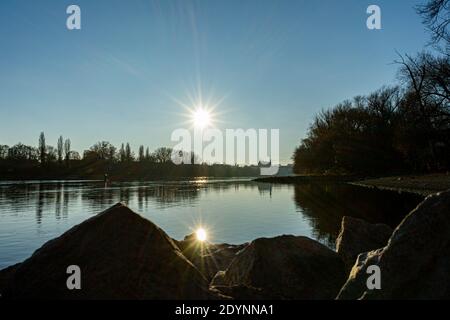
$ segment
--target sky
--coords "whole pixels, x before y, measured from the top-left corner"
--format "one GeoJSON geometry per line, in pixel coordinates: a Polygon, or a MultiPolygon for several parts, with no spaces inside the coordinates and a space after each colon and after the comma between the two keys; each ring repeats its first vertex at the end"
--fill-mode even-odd
{"type": "Polygon", "coordinates": [[[56,145],[59,134],[71,139],[73,149],[81,152],[98,141],[105,140],[117,146],[128,141],[136,152],[141,143],[152,150],[160,146],[174,146],[170,139],[173,130],[187,126],[187,112],[182,105],[195,107],[193,101],[204,100],[215,106],[215,126],[221,129],[280,129],[280,158],[282,163],[288,163],[295,148],[305,136],[315,114],[353,96],[369,93],[383,86],[396,83],[396,52],[413,54],[424,49],[429,37],[413,7],[421,1],[403,0],[226,0],[177,1],[123,0],[50,0],[46,1],[2,0],[0,4],[0,144],[12,145],[18,142],[37,146],[39,133],[44,130],[48,144],[56,145]],[[382,30],[369,30],[366,26],[367,6],[377,4],[382,11],[382,30]],[[76,3],[81,9],[81,30],[68,30],[66,26],[66,7],[76,3]]]}

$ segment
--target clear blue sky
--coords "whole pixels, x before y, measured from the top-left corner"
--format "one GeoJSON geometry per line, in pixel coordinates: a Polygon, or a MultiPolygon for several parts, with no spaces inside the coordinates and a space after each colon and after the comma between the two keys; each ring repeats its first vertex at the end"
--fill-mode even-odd
{"type": "Polygon", "coordinates": [[[99,140],[107,140],[116,145],[129,140],[134,150],[142,143],[152,149],[169,144],[172,130],[184,124],[183,110],[171,97],[189,103],[188,94],[195,94],[200,83],[204,97],[225,98],[217,111],[220,128],[280,128],[281,158],[283,162],[289,161],[294,148],[304,136],[314,114],[345,99],[377,89],[383,85],[395,83],[396,67],[390,63],[396,58],[395,50],[404,53],[414,53],[423,49],[429,38],[413,8],[419,1],[401,0],[291,0],[204,0],[200,1],[100,0],[43,1],[0,0],[0,144],[11,145],[20,142],[36,146],[40,131],[45,131],[48,143],[54,145],[60,134],[70,138],[74,149],[82,151],[99,140]],[[82,31],[66,30],[66,7],[71,4],[80,5],[82,12],[82,31]],[[382,8],[382,31],[371,31],[366,28],[366,9],[372,3],[382,8]]]}

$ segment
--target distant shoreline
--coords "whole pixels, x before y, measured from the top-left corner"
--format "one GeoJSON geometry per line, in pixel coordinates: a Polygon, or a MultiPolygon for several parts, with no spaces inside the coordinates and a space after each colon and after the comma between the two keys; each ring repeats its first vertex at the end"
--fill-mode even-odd
{"type": "Polygon", "coordinates": [[[266,183],[285,184],[307,183],[314,182],[348,182],[363,179],[359,176],[351,175],[294,175],[292,176],[282,176],[262,177],[258,177],[252,181],[266,183]]]}
{"type": "Polygon", "coordinates": [[[253,181],[260,182],[270,183],[289,184],[319,182],[341,182],[362,187],[418,194],[423,196],[427,196],[439,192],[445,191],[450,189],[450,174],[446,173],[441,173],[439,174],[411,175],[392,176],[372,178],[353,176],[321,176],[298,176],[257,178],[253,181]]]}
{"type": "MultiPolygon", "coordinates": [[[[426,196],[439,192],[450,190],[450,173],[441,173],[437,174],[411,175],[403,175],[383,177],[365,177],[353,175],[309,175],[287,176],[260,177],[244,176],[229,177],[207,176],[175,177],[161,177],[157,179],[112,179],[108,182],[141,182],[192,181],[199,179],[204,179],[208,181],[225,180],[237,180],[250,181],[262,183],[283,184],[320,183],[345,183],[361,187],[376,189],[410,193],[426,196]]],[[[34,183],[43,182],[96,182],[101,183],[105,180],[98,179],[62,178],[38,179],[4,179],[0,178],[0,183],[4,184],[10,182],[34,183]]]]}
{"type": "MultiPolygon", "coordinates": [[[[122,183],[131,182],[168,182],[175,181],[173,182],[197,181],[204,180],[209,182],[226,181],[235,181],[250,182],[255,180],[255,176],[235,176],[237,177],[229,176],[220,177],[218,176],[194,176],[190,177],[163,177],[156,179],[112,179],[107,182],[112,183],[117,182],[122,183]]],[[[0,178],[0,184],[11,183],[28,183],[51,182],[91,182],[104,183],[105,181],[101,179],[66,178],[62,178],[24,179],[4,179],[0,178]]]]}

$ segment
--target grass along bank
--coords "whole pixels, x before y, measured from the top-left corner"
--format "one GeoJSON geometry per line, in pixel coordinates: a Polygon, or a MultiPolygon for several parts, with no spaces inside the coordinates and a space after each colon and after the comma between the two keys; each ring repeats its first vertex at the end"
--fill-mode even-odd
{"type": "Polygon", "coordinates": [[[415,175],[385,177],[351,182],[351,184],[366,187],[397,191],[400,192],[409,192],[419,194],[425,196],[450,189],[450,173],[443,173],[441,174],[415,175]]]}

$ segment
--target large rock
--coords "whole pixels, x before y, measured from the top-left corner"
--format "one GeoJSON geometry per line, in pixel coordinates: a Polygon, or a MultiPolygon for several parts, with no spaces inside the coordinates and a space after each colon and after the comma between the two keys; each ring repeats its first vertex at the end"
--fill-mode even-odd
{"type": "Polygon", "coordinates": [[[236,298],[250,298],[252,293],[256,293],[256,298],[286,299],[334,299],[345,280],[345,269],[341,258],[333,251],[321,244],[306,237],[281,236],[271,239],[263,238],[252,241],[232,262],[225,273],[219,274],[213,279],[212,286],[224,292],[228,292],[236,298]],[[232,288],[226,291],[226,287],[232,288]],[[237,292],[241,296],[236,296],[237,292]]]}
{"type": "Polygon", "coordinates": [[[353,266],[359,254],[384,247],[387,243],[393,232],[393,229],[384,224],[371,224],[361,219],[345,216],[342,220],[340,233],[336,241],[336,248],[337,252],[342,258],[349,272],[353,266]]]}
{"type": "Polygon", "coordinates": [[[339,294],[338,299],[450,299],[450,192],[447,192],[430,196],[405,218],[394,232],[386,247],[360,255],[356,264],[352,270],[349,278],[339,294]],[[381,290],[368,290],[366,284],[368,276],[367,268],[372,265],[378,265],[381,271],[381,290]]]}
{"type": "Polygon", "coordinates": [[[0,300],[2,297],[2,293],[4,297],[4,293],[6,289],[9,285],[11,281],[11,280],[14,276],[16,271],[20,265],[20,263],[13,265],[2,270],[0,270],[0,300]]]}
{"type": "Polygon", "coordinates": [[[182,252],[202,273],[210,282],[217,272],[226,270],[238,252],[247,246],[248,244],[237,245],[225,244],[213,244],[206,241],[202,242],[198,241],[195,234],[190,234],[183,239],[185,240],[177,242],[177,243],[182,252]]]}
{"type": "Polygon", "coordinates": [[[4,276],[9,274],[10,278],[1,290],[3,297],[16,299],[29,298],[36,299],[203,299],[219,297],[208,289],[208,282],[191,262],[185,258],[177,246],[167,234],[151,222],[141,217],[122,204],[118,204],[74,227],[59,237],[48,242],[34,253],[31,257],[15,268],[0,272],[4,276]],[[69,275],[65,272],[70,265],[78,265],[81,270],[81,290],[68,290],[66,284],[69,275]]]}

